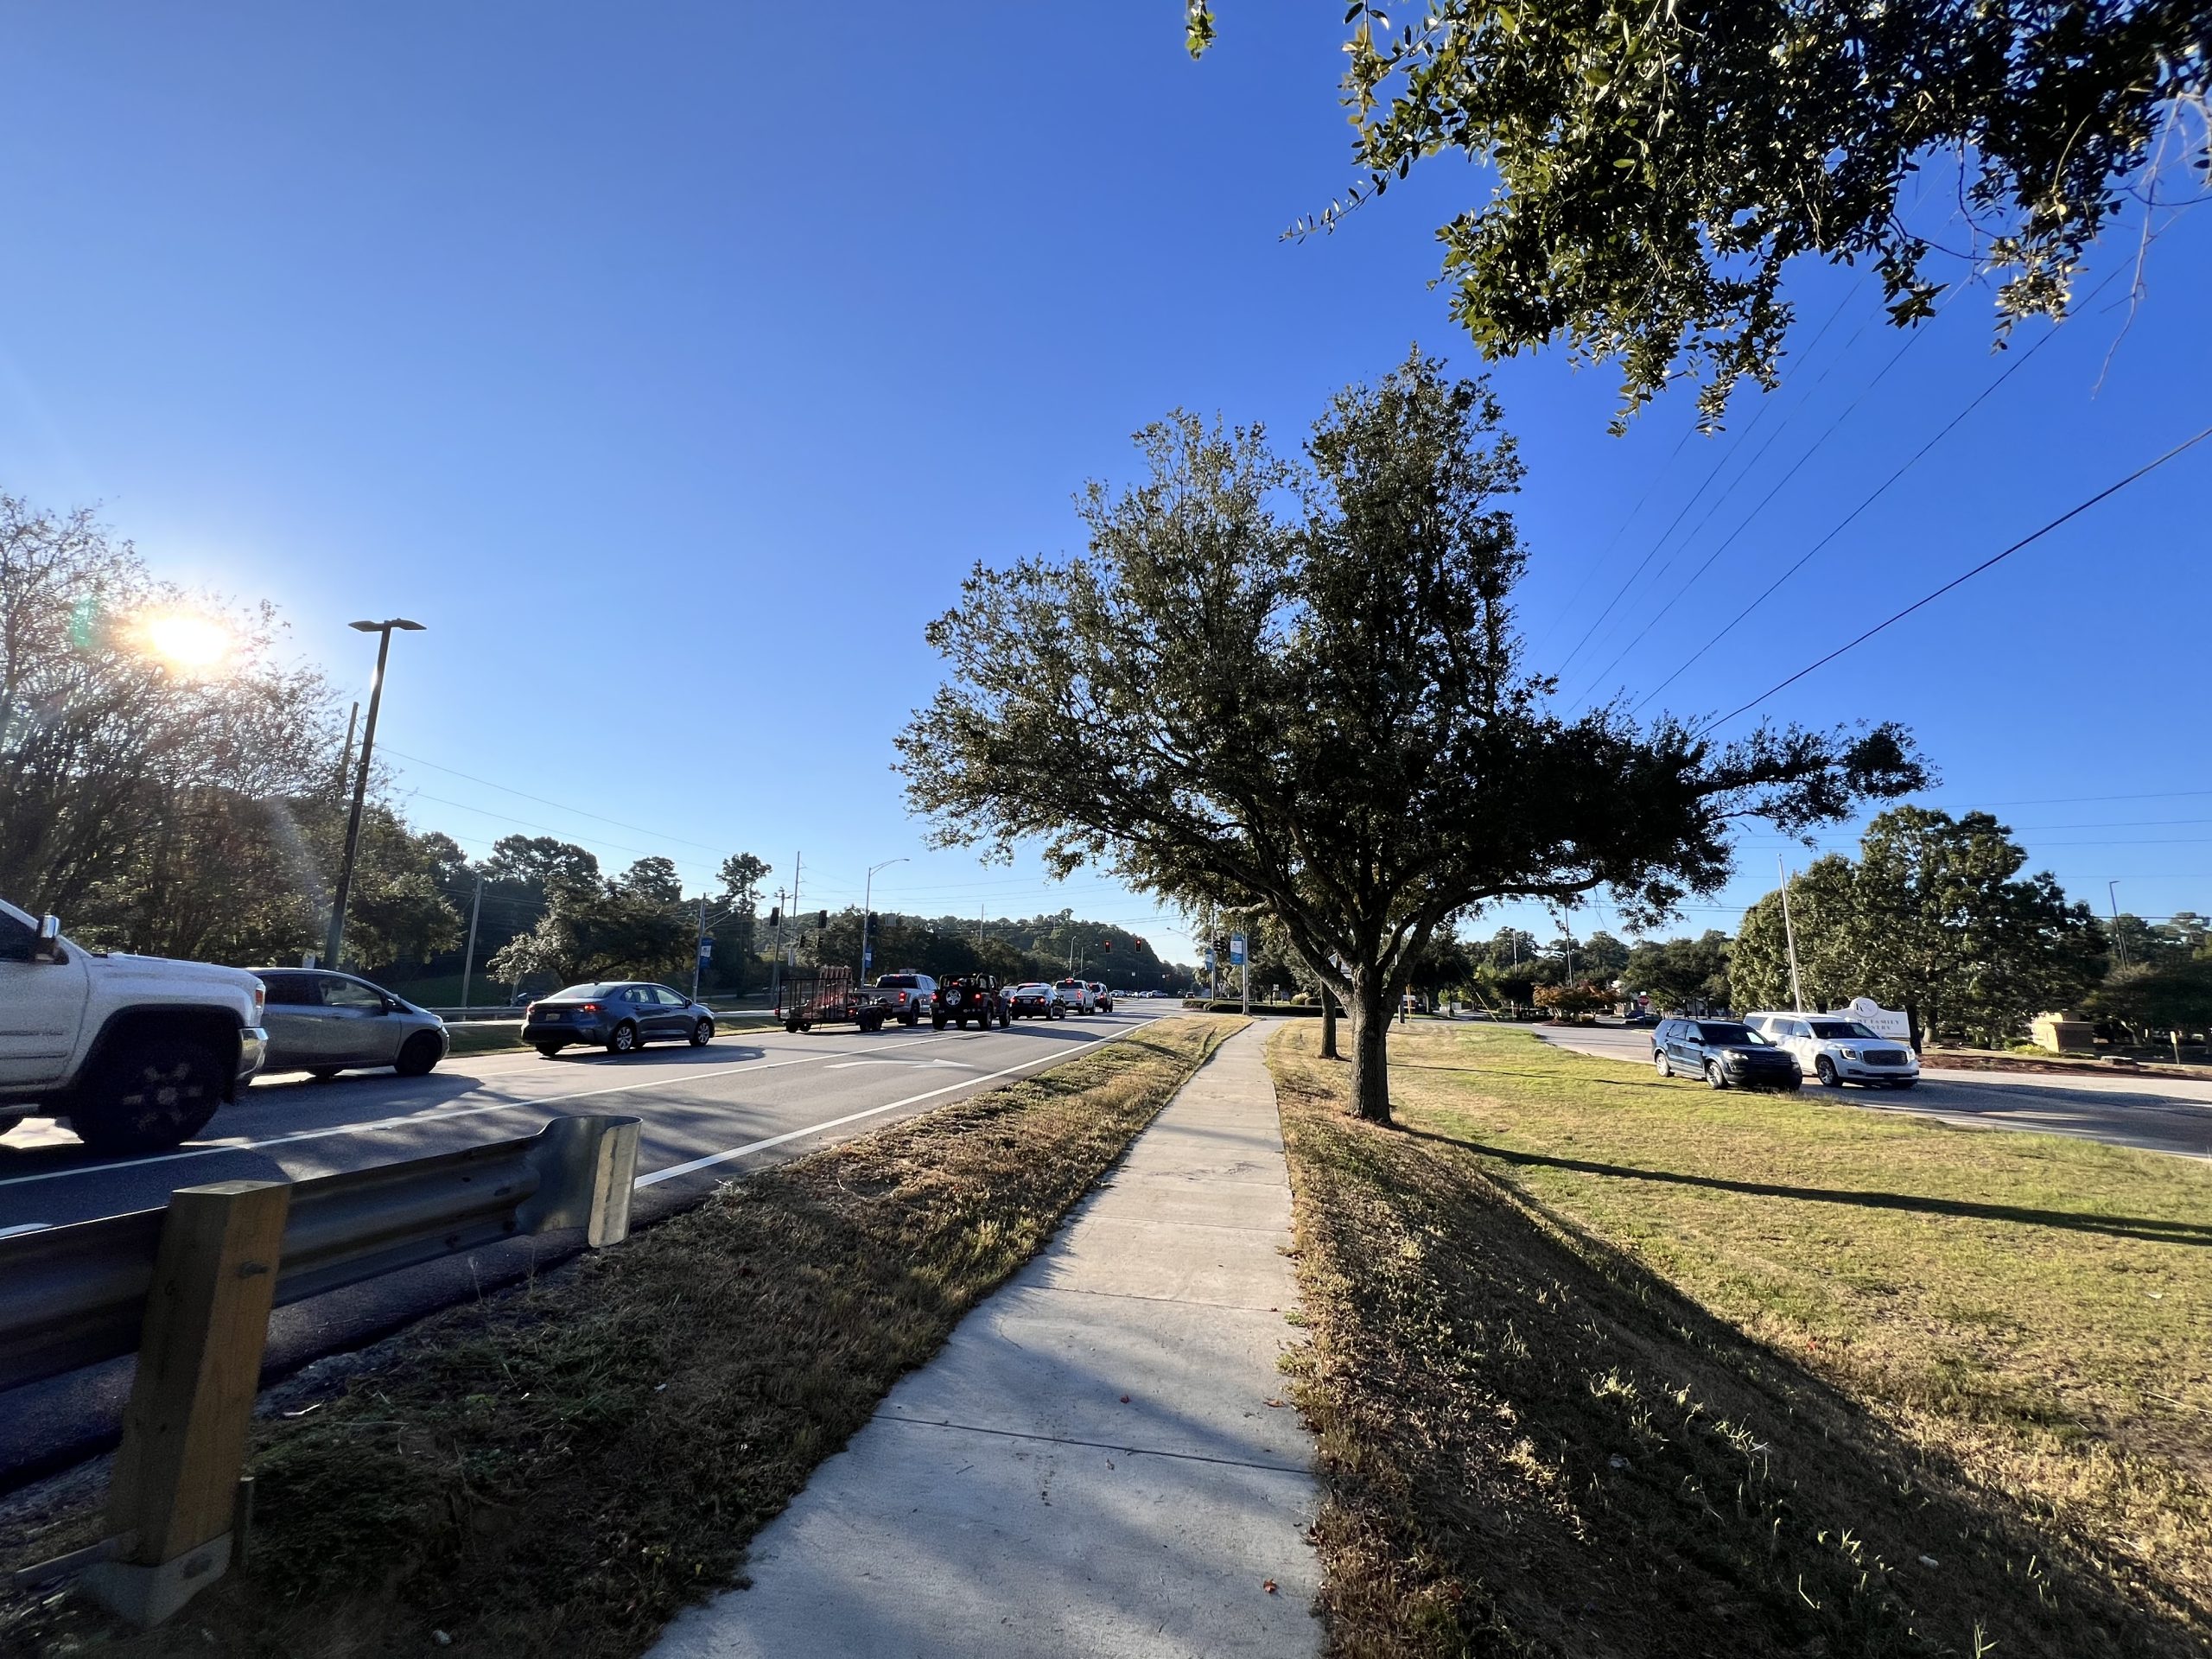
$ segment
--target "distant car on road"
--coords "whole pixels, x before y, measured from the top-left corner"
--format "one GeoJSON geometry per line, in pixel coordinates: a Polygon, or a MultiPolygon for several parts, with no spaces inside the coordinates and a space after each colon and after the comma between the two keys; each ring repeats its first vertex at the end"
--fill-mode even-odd
{"type": "Polygon", "coordinates": [[[1016,1019],[1031,1017],[1052,1019],[1066,1018],[1067,1007],[1055,986],[1044,981],[1017,984],[1007,995],[1011,1016],[1016,1019]]]}
{"type": "Polygon", "coordinates": [[[531,1003],[525,1012],[523,1038],[549,1059],[569,1046],[598,1046],[614,1054],[627,1054],[652,1040],[683,1040],[696,1046],[706,1045],[715,1033],[712,1011],[666,985],[648,982],[607,982],[571,986],[531,1003]]]}
{"type": "Polygon", "coordinates": [[[901,971],[882,976],[869,990],[874,999],[886,1007],[887,1017],[897,1020],[901,1025],[912,1027],[930,1011],[938,982],[932,976],[912,971],[901,971]]]}
{"type": "Polygon", "coordinates": [[[1089,986],[1093,996],[1093,1004],[1096,1012],[1111,1013],[1114,1004],[1113,994],[1106,985],[1098,982],[1090,982],[1089,986]]]}
{"type": "Polygon", "coordinates": [[[1747,1014],[1744,1021],[1795,1057],[1803,1074],[1815,1076],[1822,1085],[1832,1088],[1854,1082],[1868,1087],[1911,1089],[1920,1078],[1917,1060],[1909,1045],[1883,1037],[1864,1023],[1847,1016],[1759,1012],[1747,1014]]]}
{"type": "Polygon", "coordinates": [[[1663,1020],[1653,1033],[1653,1060],[1658,1075],[1701,1077],[1714,1090],[1731,1088],[1798,1090],[1802,1082],[1796,1058],[1740,1020],[1673,1019],[1663,1020]]]}
{"type": "Polygon", "coordinates": [[[365,979],[335,971],[265,968],[252,969],[268,991],[264,1020],[269,1035],[266,1071],[304,1071],[326,1081],[345,1070],[391,1066],[402,1077],[426,1075],[448,1055],[450,1039],[440,1017],[395,996],[365,979]]]}
{"type": "Polygon", "coordinates": [[[1622,1022],[1624,1027],[1637,1028],[1656,1028],[1661,1022],[1661,1016],[1645,1011],[1638,1011],[1625,1016],[1622,1022]]]}
{"type": "Polygon", "coordinates": [[[1096,995],[1090,982],[1070,976],[1057,982],[1055,988],[1072,1013],[1089,1014],[1096,1011],[1096,995]]]}

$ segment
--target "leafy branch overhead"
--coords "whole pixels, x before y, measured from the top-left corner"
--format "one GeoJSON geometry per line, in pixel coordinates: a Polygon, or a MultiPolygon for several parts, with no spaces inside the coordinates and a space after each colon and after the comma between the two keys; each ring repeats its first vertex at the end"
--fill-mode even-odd
{"type": "MultiPolygon", "coordinates": [[[[1929,315],[1944,288],[1930,256],[1948,256],[1959,276],[1997,273],[1999,334],[2025,315],[2064,316],[2085,251],[2137,188],[2147,204],[2161,175],[2212,170],[2212,7],[2203,0],[1997,0],[1970,5],[1950,0],[1717,0],[1664,5],[1582,0],[1537,6],[1490,0],[1430,0],[1418,21],[1395,28],[1377,7],[1351,3],[1343,99],[1355,125],[1356,185],[1293,233],[1325,229],[1429,158],[1455,150],[1491,169],[1496,188],[1439,230],[1454,317],[1493,359],[1565,338],[1579,359],[1620,364],[1625,417],[1680,375],[1699,378],[1705,417],[1716,423],[1740,377],[1772,386],[1793,312],[1778,289],[1788,263],[1802,256],[1876,269],[1893,320],[1905,326],[1929,315]]],[[[1189,0],[1185,36],[1194,56],[1215,39],[1209,0],[1189,0]]]]}
{"type": "Polygon", "coordinates": [[[1057,873],[1096,861],[1164,898],[1271,915],[1299,958],[1344,1001],[1358,1032],[1395,996],[1433,936],[1461,914],[1495,900],[1611,892],[1627,919],[1652,918],[1728,876],[1732,820],[1756,816],[1792,830],[1844,816],[1859,799],[1917,788],[1927,773],[1895,727],[1825,734],[1765,728],[1722,748],[1672,717],[1641,727],[1613,709],[1564,720],[1548,703],[1552,682],[1523,668],[1508,600],[1526,560],[1506,505],[1522,469],[1488,390],[1416,353],[1382,381],[1338,393],[1295,462],[1276,454],[1258,429],[1227,429],[1179,413],[1138,435],[1147,477],[1118,495],[1095,483],[1081,499],[1089,551],[976,571],[928,636],[948,662],[947,683],[899,741],[911,803],[934,819],[940,844],[1042,842],[1057,873]]]}

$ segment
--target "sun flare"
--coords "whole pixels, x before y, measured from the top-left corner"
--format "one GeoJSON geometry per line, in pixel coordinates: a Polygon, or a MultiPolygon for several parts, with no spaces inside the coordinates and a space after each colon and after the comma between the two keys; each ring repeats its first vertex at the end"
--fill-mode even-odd
{"type": "Polygon", "coordinates": [[[207,673],[219,668],[232,651],[233,641],[228,630],[214,620],[188,613],[172,613],[149,616],[141,623],[139,631],[149,651],[171,666],[187,671],[207,673]]]}

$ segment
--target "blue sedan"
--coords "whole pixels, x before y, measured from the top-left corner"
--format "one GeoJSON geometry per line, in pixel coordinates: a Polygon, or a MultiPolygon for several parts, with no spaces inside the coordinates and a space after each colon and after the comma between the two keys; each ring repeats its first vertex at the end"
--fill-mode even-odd
{"type": "Polygon", "coordinates": [[[695,1046],[706,1045],[715,1033],[712,1011],[671,988],[654,982],[608,982],[575,985],[531,1003],[525,1011],[523,1037],[548,1058],[570,1046],[600,1046],[614,1054],[626,1054],[653,1040],[683,1040],[695,1046]]]}

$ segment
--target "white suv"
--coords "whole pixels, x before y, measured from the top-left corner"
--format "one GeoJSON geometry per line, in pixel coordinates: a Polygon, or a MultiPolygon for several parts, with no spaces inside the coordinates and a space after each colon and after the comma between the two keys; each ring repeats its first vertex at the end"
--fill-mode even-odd
{"type": "Polygon", "coordinates": [[[194,1135],[264,1062],[263,982],[245,970],[202,963],[91,950],[63,937],[54,917],[38,919],[0,899],[0,1134],[31,1115],[64,1119],[88,1146],[105,1154],[130,1154],[166,1149],[194,1135]]]}
{"type": "Polygon", "coordinates": [[[1854,1082],[1868,1087],[1912,1088],[1920,1078],[1916,1058],[1908,1044],[1882,1037],[1867,1025],[1848,1015],[1767,1012],[1745,1015],[1745,1022],[1797,1058],[1802,1071],[1831,1088],[1854,1082]]]}

